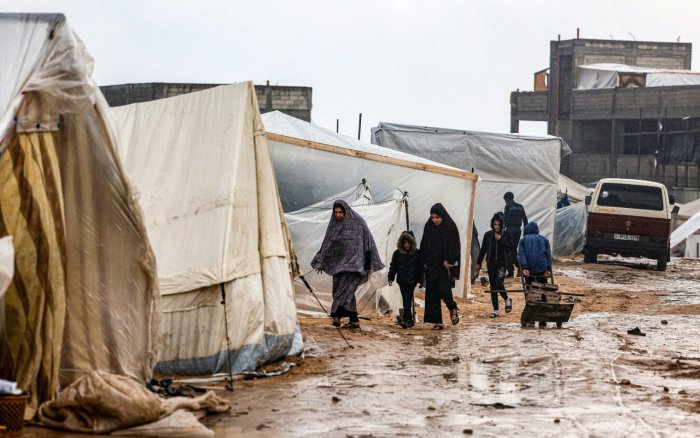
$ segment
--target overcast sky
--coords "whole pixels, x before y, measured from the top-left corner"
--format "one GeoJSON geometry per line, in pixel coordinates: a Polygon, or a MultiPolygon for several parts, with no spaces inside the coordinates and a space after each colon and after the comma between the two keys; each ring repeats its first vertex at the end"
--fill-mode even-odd
{"type": "MultiPolygon", "coordinates": [[[[509,131],[509,93],[517,88],[531,91],[534,72],[548,66],[549,42],[561,34],[562,39],[574,38],[578,26],[583,38],[631,39],[630,32],[639,40],[674,41],[690,42],[700,49],[700,1],[583,1],[515,1],[392,1],[372,0],[266,1],[176,1],[122,0],[118,1],[0,0],[0,10],[7,12],[63,12],[95,58],[95,78],[102,85],[136,82],[240,82],[248,79],[263,85],[267,79],[273,84],[313,87],[313,121],[334,130],[336,118],[340,118],[340,133],[357,136],[357,114],[363,112],[362,139],[369,140],[369,128],[382,121],[497,132],[509,131]]],[[[546,133],[543,123],[523,123],[521,132],[546,133]]]]}

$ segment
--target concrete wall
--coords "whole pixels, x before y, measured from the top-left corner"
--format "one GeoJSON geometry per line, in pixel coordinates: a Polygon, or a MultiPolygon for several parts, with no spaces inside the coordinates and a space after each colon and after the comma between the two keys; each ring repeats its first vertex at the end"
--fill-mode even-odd
{"type": "MultiPolygon", "coordinates": [[[[118,106],[160,99],[198,91],[218,86],[223,84],[155,83],[136,83],[132,84],[109,85],[100,87],[106,99],[110,106],[118,106]]],[[[312,88],[308,87],[284,86],[270,86],[256,85],[255,88],[259,106],[262,113],[278,110],[294,117],[310,122],[312,105],[312,88]]]]}

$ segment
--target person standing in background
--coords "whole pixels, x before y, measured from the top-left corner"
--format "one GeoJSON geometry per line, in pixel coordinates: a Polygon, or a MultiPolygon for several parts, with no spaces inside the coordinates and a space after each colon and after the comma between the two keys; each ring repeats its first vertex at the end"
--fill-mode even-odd
{"type": "MultiPolygon", "coordinates": [[[[504,194],[505,203],[503,224],[504,228],[510,235],[513,248],[517,248],[522,234],[522,227],[528,224],[528,220],[523,206],[514,200],[514,194],[509,191],[504,194]]],[[[518,275],[520,275],[520,268],[516,251],[510,251],[510,256],[507,265],[508,277],[513,277],[515,274],[515,267],[518,267],[518,275]]]]}

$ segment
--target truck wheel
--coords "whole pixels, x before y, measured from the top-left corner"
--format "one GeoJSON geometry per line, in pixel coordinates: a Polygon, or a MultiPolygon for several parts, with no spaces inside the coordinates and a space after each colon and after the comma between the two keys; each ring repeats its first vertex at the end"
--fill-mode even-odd
{"type": "Polygon", "coordinates": [[[667,270],[667,262],[668,261],[659,259],[658,261],[657,259],[657,271],[658,271],[662,272],[667,270]]]}
{"type": "Polygon", "coordinates": [[[595,264],[597,261],[597,254],[594,253],[584,252],[584,263],[588,263],[595,264]]]}

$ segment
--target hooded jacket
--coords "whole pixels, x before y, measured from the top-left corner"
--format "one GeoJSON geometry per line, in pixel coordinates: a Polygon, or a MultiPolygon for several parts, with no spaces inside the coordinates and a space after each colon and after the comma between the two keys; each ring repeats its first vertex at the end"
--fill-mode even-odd
{"type": "Polygon", "coordinates": [[[507,200],[504,210],[503,227],[510,232],[519,232],[523,224],[528,225],[528,220],[523,206],[513,200],[507,200]]]}
{"type": "Polygon", "coordinates": [[[500,233],[501,237],[500,241],[495,239],[496,233],[494,229],[494,222],[501,219],[497,213],[491,220],[491,230],[487,231],[484,235],[479,255],[477,259],[477,265],[481,265],[485,258],[489,267],[505,267],[508,259],[508,254],[513,248],[512,240],[508,231],[503,231],[503,225],[500,233]]]}
{"type": "Polygon", "coordinates": [[[525,227],[524,232],[524,236],[520,241],[518,247],[518,260],[522,269],[526,269],[535,274],[539,274],[548,271],[552,272],[552,254],[549,241],[543,236],[540,235],[537,222],[530,222],[525,227]]]}
{"type": "Polygon", "coordinates": [[[403,232],[397,242],[397,249],[393,254],[389,269],[389,281],[396,281],[400,284],[409,284],[423,283],[423,269],[420,251],[417,248],[416,240],[414,236],[407,232],[403,232]],[[408,241],[411,245],[410,251],[406,251],[403,247],[404,241],[408,241]]]}

